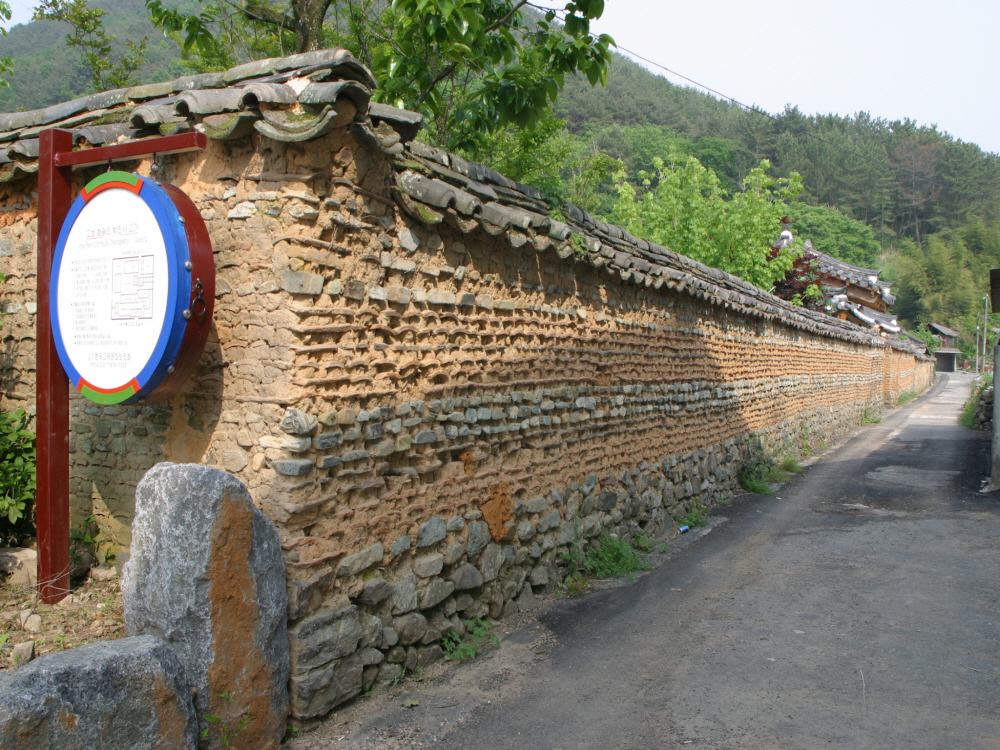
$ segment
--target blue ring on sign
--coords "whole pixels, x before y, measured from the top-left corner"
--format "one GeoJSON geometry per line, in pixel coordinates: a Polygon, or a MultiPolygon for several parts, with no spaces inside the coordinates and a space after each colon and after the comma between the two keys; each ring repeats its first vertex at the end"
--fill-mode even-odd
{"type": "Polygon", "coordinates": [[[178,210],[164,189],[151,180],[123,172],[109,172],[91,181],[76,198],[62,226],[54,253],[50,287],[50,313],[54,344],[61,362],[74,387],[92,400],[106,404],[129,404],[147,396],[157,388],[167,375],[179,352],[187,323],[184,314],[191,292],[191,276],[186,264],[190,258],[186,232],[178,210]],[[129,381],[114,389],[99,389],[86,382],[71,360],[64,345],[58,310],[59,277],[66,243],[73,226],[91,197],[104,189],[127,189],[143,200],[153,214],[164,241],[167,264],[167,301],[160,335],[151,355],[140,371],[129,381]],[[137,193],[130,185],[139,187],[137,193]]]}

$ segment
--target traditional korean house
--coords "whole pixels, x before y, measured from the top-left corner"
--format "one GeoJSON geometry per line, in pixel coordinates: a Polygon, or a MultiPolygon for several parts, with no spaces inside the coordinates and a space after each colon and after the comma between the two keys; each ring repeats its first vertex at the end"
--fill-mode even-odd
{"type": "Polygon", "coordinates": [[[953,348],[957,339],[961,333],[936,323],[929,323],[928,328],[933,334],[939,338],[943,346],[949,348],[953,348]]]}
{"type": "Polygon", "coordinates": [[[895,336],[900,334],[902,330],[895,315],[888,314],[889,307],[896,301],[890,290],[893,284],[879,280],[881,270],[861,268],[815,250],[807,240],[805,250],[815,257],[814,265],[820,276],[818,283],[827,296],[829,311],[836,317],[895,336]]]}

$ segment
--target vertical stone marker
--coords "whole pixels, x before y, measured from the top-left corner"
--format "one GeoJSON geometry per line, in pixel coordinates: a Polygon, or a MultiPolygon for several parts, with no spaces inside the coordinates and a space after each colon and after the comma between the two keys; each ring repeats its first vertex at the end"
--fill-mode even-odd
{"type": "Polygon", "coordinates": [[[284,565],[277,530],[253,504],[245,486],[227,473],[201,465],[160,463],[152,468],[138,485],[130,560],[124,565],[122,586],[127,635],[154,634],[164,639],[179,656],[195,694],[195,706],[210,749],[229,745],[247,750],[270,750],[281,745],[288,709],[289,647],[287,633],[287,595],[284,565]]]}

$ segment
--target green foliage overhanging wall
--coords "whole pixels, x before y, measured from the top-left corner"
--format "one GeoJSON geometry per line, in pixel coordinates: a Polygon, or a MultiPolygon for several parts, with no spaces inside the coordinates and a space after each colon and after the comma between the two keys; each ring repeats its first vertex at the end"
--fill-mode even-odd
{"type": "Polygon", "coordinates": [[[782,250],[772,257],[771,248],[782,225],[781,219],[789,212],[789,204],[801,190],[801,180],[794,171],[788,178],[775,178],[768,175],[770,165],[765,159],[745,177],[740,190],[727,197],[716,174],[692,156],[674,166],[668,166],[658,157],[654,158],[655,173],[640,173],[641,184],[647,189],[642,196],[627,179],[624,171],[618,173],[618,201],[610,217],[634,234],[654,241],[708,265],[725,270],[765,289],[770,289],[791,269],[798,252],[792,248],[782,250]]]}

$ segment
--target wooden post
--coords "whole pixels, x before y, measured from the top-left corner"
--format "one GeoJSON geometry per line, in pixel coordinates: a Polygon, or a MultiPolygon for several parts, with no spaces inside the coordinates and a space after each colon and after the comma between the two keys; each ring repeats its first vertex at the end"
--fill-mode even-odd
{"type": "Polygon", "coordinates": [[[51,326],[49,285],[54,252],[60,230],[72,203],[72,169],[56,167],[57,154],[72,151],[73,137],[69,130],[49,129],[39,133],[37,287],[36,342],[36,467],[37,471],[36,518],[38,553],[38,587],[43,602],[58,603],[69,591],[69,383],[55,348],[51,326]]]}
{"type": "Polygon", "coordinates": [[[993,347],[994,367],[994,400],[992,416],[991,447],[991,467],[990,490],[1000,490],[1000,418],[1000,401],[997,397],[997,384],[996,380],[997,374],[1000,370],[1000,341],[993,347]]]}

